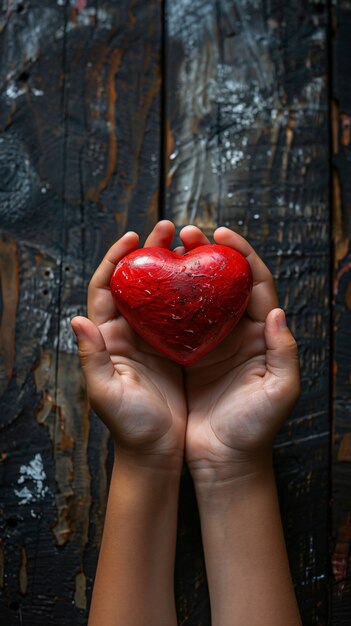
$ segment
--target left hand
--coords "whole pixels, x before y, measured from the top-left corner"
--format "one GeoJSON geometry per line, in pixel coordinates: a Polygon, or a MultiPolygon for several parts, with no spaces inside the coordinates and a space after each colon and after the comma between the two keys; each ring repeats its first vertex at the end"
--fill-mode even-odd
{"type": "MultiPolygon", "coordinates": [[[[175,468],[179,474],[183,461],[186,421],[186,402],[181,367],[160,354],[141,339],[118,312],[109,286],[112,273],[119,260],[139,246],[137,233],[129,232],[116,242],[107,253],[90,282],[88,293],[88,318],[80,316],[72,319],[72,326],[77,336],[80,360],[87,385],[87,391],[91,406],[110,430],[120,457],[131,459],[136,462],[167,469],[175,468]]],[[[174,236],[174,225],[166,219],[157,224],[145,242],[145,247],[158,246],[169,248],[174,236]]]]}

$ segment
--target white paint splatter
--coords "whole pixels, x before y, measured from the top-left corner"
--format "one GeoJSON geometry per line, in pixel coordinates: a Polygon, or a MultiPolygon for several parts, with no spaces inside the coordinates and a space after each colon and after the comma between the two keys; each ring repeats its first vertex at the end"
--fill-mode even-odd
{"type": "Polygon", "coordinates": [[[11,82],[8,86],[5,92],[6,97],[9,99],[14,100],[26,93],[27,90],[24,87],[20,88],[13,82],[11,82]]]}
{"type": "MultiPolygon", "coordinates": [[[[113,27],[114,19],[113,13],[108,11],[101,7],[100,8],[90,7],[82,7],[75,16],[74,20],[67,23],[64,27],[60,27],[56,32],[55,36],[57,40],[69,32],[79,27],[91,27],[95,21],[99,28],[104,29],[110,29],[113,27]]],[[[60,6],[64,5],[66,0],[57,0],[57,4],[60,6]]],[[[69,3],[76,8],[76,0],[74,0],[69,3]]]]}
{"type": "Polygon", "coordinates": [[[19,485],[26,483],[21,489],[15,489],[15,494],[20,500],[19,504],[26,504],[30,502],[35,502],[43,499],[48,491],[48,487],[43,484],[46,478],[46,474],[44,470],[42,458],[40,453],[37,453],[34,458],[29,463],[29,465],[20,465],[20,476],[17,481],[19,485]]]}
{"type": "Polygon", "coordinates": [[[31,89],[32,94],[37,97],[42,96],[44,95],[44,91],[40,90],[41,89],[37,89],[33,87],[31,89]]]}
{"type": "Polygon", "coordinates": [[[92,20],[96,18],[98,24],[100,28],[104,28],[108,29],[112,28],[113,24],[113,15],[109,12],[102,8],[88,7],[86,9],[78,13],[77,20],[78,24],[85,26],[91,26],[92,20]]]}
{"type": "MultiPolygon", "coordinates": [[[[60,328],[58,336],[59,337],[55,337],[54,344],[54,349],[59,348],[60,351],[71,354],[77,353],[78,349],[75,337],[71,327],[71,320],[75,315],[79,315],[80,311],[75,307],[67,307],[65,314],[61,316],[60,323],[60,328]]],[[[73,280],[73,288],[79,285],[78,281],[73,280]]]]}

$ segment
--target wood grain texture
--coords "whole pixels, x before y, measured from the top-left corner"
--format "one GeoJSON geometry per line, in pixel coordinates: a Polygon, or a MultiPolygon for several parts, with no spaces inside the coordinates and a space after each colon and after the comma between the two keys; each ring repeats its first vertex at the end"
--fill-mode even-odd
{"type": "MultiPolygon", "coordinates": [[[[165,56],[162,61],[162,3],[137,0],[5,0],[0,13],[0,274],[1,278],[0,365],[0,626],[85,624],[100,542],[112,455],[107,432],[88,407],[69,321],[75,313],[84,313],[87,282],[108,246],[127,229],[137,230],[143,238],[157,220],[159,195],[166,199],[163,214],[178,226],[194,222],[210,234],[218,224],[228,225],[247,237],[266,261],[278,281],[279,295],[301,349],[303,395],[297,408],[277,439],[275,453],[280,499],[292,571],[305,625],[350,624],[350,417],[349,318],[351,305],[350,44],[351,14],[348,0],[332,2],[333,36],[333,221],[334,259],[330,259],[328,95],[326,87],[329,13],[326,1],[202,0],[164,1],[165,56]],[[330,399],[330,270],[334,262],[334,406],[332,546],[328,545],[330,399]],[[332,568],[333,606],[328,605],[328,575],[332,568]],[[160,170],[161,129],[164,135],[163,174],[160,170]]],[[[210,612],[197,511],[190,475],[184,470],[180,500],[176,577],[178,617],[183,626],[210,626],[210,612]]]]}
{"type": "MultiPolygon", "coordinates": [[[[267,263],[277,280],[281,305],[287,310],[290,324],[299,344],[302,364],[302,397],[294,413],[277,438],[275,452],[279,492],[292,572],[304,624],[328,624],[328,558],[329,386],[330,299],[329,208],[328,204],[329,150],[328,146],[327,39],[328,11],[326,3],[294,1],[289,3],[254,1],[182,0],[178,2],[166,2],[166,118],[164,127],[166,138],[166,216],[174,220],[179,228],[189,222],[197,224],[210,234],[217,225],[227,225],[247,237],[267,263]]],[[[205,607],[208,603],[200,546],[197,554],[183,575],[180,623],[192,625],[208,623],[207,613],[200,616],[194,612],[195,601],[205,607]]],[[[180,552],[192,543],[193,526],[185,519],[180,531],[180,552]]],[[[193,506],[190,492],[186,507],[193,506]]]]}
{"type": "Polygon", "coordinates": [[[350,87],[351,63],[351,45],[350,41],[351,17],[350,3],[338,0],[333,7],[333,80],[332,91],[333,167],[333,206],[334,273],[333,292],[334,299],[333,318],[335,332],[334,347],[334,380],[332,502],[333,502],[331,559],[333,576],[333,626],[343,626],[349,624],[351,617],[351,571],[350,560],[351,538],[351,421],[350,417],[351,395],[350,389],[351,377],[350,343],[351,299],[351,250],[350,246],[351,230],[351,95],[350,87]]]}
{"type": "Polygon", "coordinates": [[[101,537],[111,456],[106,429],[89,411],[69,319],[85,310],[87,282],[110,244],[127,229],[137,230],[143,238],[157,220],[160,141],[160,82],[161,8],[158,1],[147,7],[142,0],[128,1],[61,0],[29,1],[5,1],[0,17],[1,91],[0,135],[0,215],[2,230],[0,242],[1,302],[1,384],[0,479],[2,486],[0,513],[1,548],[0,553],[0,624],[12,625],[85,624],[101,537]]]}

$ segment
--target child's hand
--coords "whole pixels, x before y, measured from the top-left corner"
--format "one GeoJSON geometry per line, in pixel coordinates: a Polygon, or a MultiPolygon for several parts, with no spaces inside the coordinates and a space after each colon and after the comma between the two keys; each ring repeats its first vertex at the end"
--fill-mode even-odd
{"type": "MultiPolygon", "coordinates": [[[[110,430],[119,452],[146,461],[157,467],[172,464],[181,467],[183,457],[186,420],[186,405],[181,368],[151,348],[134,332],[123,317],[119,316],[109,288],[110,279],[116,264],[124,256],[138,247],[138,235],[130,231],[112,246],[96,271],[90,283],[88,293],[88,318],[77,317],[72,320],[72,326],[77,336],[80,358],[87,385],[88,394],[92,407],[110,430]]],[[[174,225],[167,220],[158,223],[144,245],[170,247],[174,234],[174,225]]]]}
{"type": "MultiPolygon", "coordinates": [[[[195,482],[236,478],[242,474],[253,472],[270,458],[273,440],[278,430],[290,412],[299,395],[299,364],[296,342],[286,326],[284,312],[276,308],[278,303],[272,275],[250,245],[241,236],[222,226],[213,234],[216,243],[233,247],[246,257],[251,266],[253,277],[253,292],[247,311],[231,335],[219,346],[193,366],[186,368],[186,389],[188,401],[188,422],[186,436],[186,458],[195,482]]],[[[180,234],[186,251],[209,242],[199,229],[189,225],[180,234]]]]}

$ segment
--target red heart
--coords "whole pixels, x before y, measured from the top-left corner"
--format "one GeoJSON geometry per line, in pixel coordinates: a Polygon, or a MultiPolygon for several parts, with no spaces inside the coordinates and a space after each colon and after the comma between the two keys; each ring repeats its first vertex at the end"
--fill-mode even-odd
{"type": "Polygon", "coordinates": [[[182,256],[167,249],[159,247],[141,248],[129,254],[118,263],[111,278],[110,287],[118,309],[137,333],[152,346],[169,358],[183,365],[191,365],[218,345],[233,329],[245,311],[250,297],[252,286],[251,266],[241,254],[229,247],[220,245],[205,245],[196,248],[182,256]]]}

